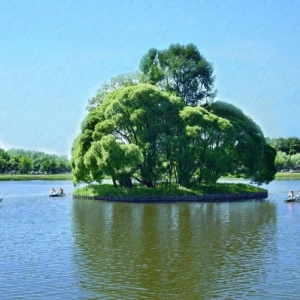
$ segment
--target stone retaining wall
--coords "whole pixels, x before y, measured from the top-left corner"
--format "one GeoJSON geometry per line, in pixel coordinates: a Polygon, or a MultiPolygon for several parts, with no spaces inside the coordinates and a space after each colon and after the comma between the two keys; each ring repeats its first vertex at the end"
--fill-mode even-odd
{"type": "Polygon", "coordinates": [[[264,199],[268,197],[268,190],[262,192],[256,193],[251,193],[229,194],[212,194],[189,196],[85,196],[73,195],[74,200],[75,199],[98,200],[115,202],[138,203],[165,203],[188,202],[225,202],[240,201],[258,199],[264,199]]]}

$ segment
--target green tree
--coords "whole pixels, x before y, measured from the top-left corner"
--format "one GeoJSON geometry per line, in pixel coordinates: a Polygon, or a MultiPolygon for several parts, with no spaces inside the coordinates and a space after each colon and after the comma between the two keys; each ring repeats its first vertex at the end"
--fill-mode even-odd
{"type": "Polygon", "coordinates": [[[277,169],[281,170],[288,169],[295,169],[300,167],[300,153],[295,154],[293,155],[289,155],[284,152],[278,151],[277,152],[275,162],[277,169]]]}
{"type": "Polygon", "coordinates": [[[291,157],[292,167],[295,168],[299,168],[300,166],[300,153],[295,153],[297,154],[291,155],[291,157]]]}
{"type": "Polygon", "coordinates": [[[261,160],[259,169],[258,170],[254,176],[252,176],[251,180],[256,183],[260,184],[264,183],[268,183],[274,180],[277,169],[275,162],[276,156],[276,150],[270,145],[266,143],[265,142],[263,155],[261,160]]]}
{"type": "Polygon", "coordinates": [[[290,168],[292,166],[292,162],[290,156],[291,155],[285,154],[287,153],[281,151],[277,151],[276,160],[275,158],[275,163],[278,169],[290,168]]]}
{"type": "Polygon", "coordinates": [[[40,168],[41,172],[48,173],[57,173],[56,170],[56,166],[55,161],[50,159],[46,157],[45,158],[41,163],[41,164],[40,168]]]}
{"type": "Polygon", "coordinates": [[[0,172],[3,173],[8,171],[9,165],[10,156],[5,150],[0,148],[0,172]]]}
{"type": "Polygon", "coordinates": [[[26,174],[30,171],[31,171],[33,167],[33,163],[31,158],[26,156],[21,155],[19,159],[19,172],[22,174],[26,174]]]}
{"type": "Polygon", "coordinates": [[[300,153],[300,139],[299,139],[295,137],[290,137],[292,138],[288,138],[287,141],[289,145],[289,153],[287,154],[293,155],[299,153],[300,153]]]}
{"type": "MultiPolygon", "coordinates": [[[[257,172],[261,167],[261,163],[264,153],[264,148],[266,144],[264,136],[260,128],[251,118],[247,116],[238,108],[233,105],[221,101],[217,101],[207,106],[210,111],[217,115],[230,121],[236,131],[234,151],[230,154],[232,154],[233,165],[232,174],[240,177],[249,178],[256,176],[257,172]]],[[[271,151],[265,153],[271,154],[271,151]]]]}
{"type": "MultiPolygon", "coordinates": [[[[133,177],[143,184],[150,187],[155,185],[157,181],[166,170],[164,170],[165,162],[163,158],[168,156],[169,138],[172,134],[173,126],[179,119],[179,110],[183,107],[183,103],[179,98],[169,95],[150,85],[146,84],[141,84],[136,86],[122,88],[111,93],[103,100],[102,104],[90,113],[82,123],[82,132],[74,144],[72,152],[72,162],[73,173],[77,181],[81,180],[85,181],[95,179],[89,172],[89,162],[96,158],[89,152],[93,142],[101,141],[108,135],[112,135],[115,140],[112,145],[119,151],[128,152],[130,157],[135,157],[135,160],[141,162],[133,177]],[[118,148],[115,143],[122,145],[118,148]],[[139,151],[143,156],[139,158],[139,151]],[[89,160],[85,157],[90,155],[89,160]],[[139,147],[134,149],[133,145],[139,147]]],[[[103,145],[97,144],[97,152],[103,162],[103,155],[99,154],[103,152],[103,145]]],[[[106,161],[112,162],[111,155],[107,154],[106,161]]],[[[118,175],[124,175],[124,171],[118,175]]],[[[91,152],[95,153],[96,148],[91,152]]],[[[102,168],[107,173],[107,169],[102,168]]]]}
{"type": "Polygon", "coordinates": [[[267,139],[268,143],[272,145],[276,150],[277,151],[284,152],[289,155],[294,155],[292,154],[300,153],[300,139],[296,137],[283,138],[281,137],[282,138],[267,139]]]}
{"type": "Polygon", "coordinates": [[[214,183],[223,175],[225,175],[232,170],[232,162],[231,155],[233,150],[235,139],[235,130],[231,123],[227,120],[211,113],[202,107],[186,107],[179,113],[182,119],[185,127],[183,148],[178,154],[180,155],[180,159],[178,159],[178,175],[180,184],[186,185],[196,173],[199,182],[204,181],[207,183],[214,183]]]}
{"type": "Polygon", "coordinates": [[[193,44],[183,46],[176,44],[163,51],[152,49],[141,59],[140,67],[143,75],[134,80],[127,78],[118,77],[103,85],[94,97],[89,101],[88,114],[81,124],[81,132],[73,143],[71,165],[76,182],[100,182],[106,176],[111,176],[115,184],[123,186],[132,186],[132,177],[145,186],[154,187],[158,181],[175,182],[187,186],[195,177],[199,182],[214,183],[222,175],[230,174],[252,179],[258,183],[269,182],[274,174],[274,149],[267,144],[259,126],[235,106],[220,101],[212,103],[215,93],[213,86],[213,69],[193,44]]]}
{"type": "Polygon", "coordinates": [[[143,157],[141,152],[137,146],[133,144],[123,144],[117,143],[113,135],[106,135],[99,141],[93,142],[90,148],[84,157],[84,163],[90,171],[90,174],[93,180],[98,181],[102,179],[103,174],[111,176],[115,187],[117,180],[122,187],[132,187],[132,183],[131,178],[137,170],[139,165],[143,163],[143,157]]]}
{"type": "Polygon", "coordinates": [[[90,112],[82,123],[81,132],[74,142],[71,161],[75,182],[100,182],[106,176],[111,176],[115,184],[130,187],[132,178],[149,187],[154,187],[159,180],[175,181],[184,186],[188,185],[196,175],[199,182],[214,183],[222,176],[228,173],[255,180],[260,183],[272,180],[275,159],[273,148],[267,145],[259,127],[239,109],[227,103],[217,102],[207,105],[208,108],[184,106],[183,100],[171,94],[167,94],[148,84],[141,84],[137,86],[124,87],[112,92],[105,97],[100,106],[90,112]]]}
{"type": "Polygon", "coordinates": [[[71,168],[70,163],[66,156],[56,156],[53,158],[55,162],[56,172],[59,173],[66,173],[71,171],[71,168]]]}
{"type": "Polygon", "coordinates": [[[10,159],[8,163],[8,168],[10,172],[19,172],[20,159],[20,155],[10,155],[10,159]]]}
{"type": "Polygon", "coordinates": [[[214,97],[216,92],[215,92],[213,87],[214,81],[213,72],[213,68],[200,53],[194,44],[190,44],[185,46],[177,44],[172,44],[168,49],[160,51],[156,49],[150,49],[142,58],[140,62],[140,69],[149,83],[159,86],[163,90],[175,93],[184,99],[186,105],[195,106],[203,102],[210,102],[214,97]]]}
{"type": "Polygon", "coordinates": [[[134,72],[136,73],[132,73],[123,75],[119,75],[115,77],[111,78],[109,82],[105,82],[97,91],[95,96],[88,100],[87,110],[90,111],[94,109],[100,105],[105,97],[111,92],[120,88],[123,87],[133,86],[138,84],[142,82],[142,74],[138,72],[134,72]]]}

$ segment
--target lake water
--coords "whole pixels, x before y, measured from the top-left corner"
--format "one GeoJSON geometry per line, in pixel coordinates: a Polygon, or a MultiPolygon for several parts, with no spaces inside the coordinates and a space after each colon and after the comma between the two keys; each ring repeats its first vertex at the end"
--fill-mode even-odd
{"type": "Polygon", "coordinates": [[[299,299],[300,287],[300,203],[284,203],[283,200],[291,189],[297,192],[300,188],[300,181],[275,181],[268,185],[269,195],[267,200],[228,203],[170,204],[128,204],[72,199],[73,185],[69,182],[30,181],[24,182],[0,182],[0,198],[4,198],[0,208],[0,299],[299,299]],[[60,186],[65,190],[66,196],[62,198],[49,198],[48,194],[53,185],[57,190],[60,186]]]}

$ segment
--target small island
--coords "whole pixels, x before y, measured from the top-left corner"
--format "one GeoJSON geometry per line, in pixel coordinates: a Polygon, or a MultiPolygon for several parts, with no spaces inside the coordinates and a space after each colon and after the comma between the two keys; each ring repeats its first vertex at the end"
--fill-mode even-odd
{"type": "Polygon", "coordinates": [[[79,183],[88,183],[86,187],[76,190],[73,197],[117,201],[140,202],[183,201],[221,200],[267,198],[267,191],[258,187],[242,184],[216,184],[220,178],[227,175],[247,179],[258,185],[272,181],[276,173],[275,161],[276,151],[266,140],[259,126],[239,109],[231,104],[221,101],[214,101],[215,96],[213,68],[193,44],[185,45],[175,44],[164,50],[150,49],[141,59],[139,72],[114,78],[110,82],[103,85],[89,102],[87,115],[82,123],[80,133],[73,143],[71,165],[75,185],[79,183]],[[103,178],[111,178],[112,185],[102,185],[103,178]]]}
{"type": "Polygon", "coordinates": [[[236,201],[240,201],[252,199],[264,199],[268,197],[268,191],[264,189],[247,184],[237,183],[219,183],[221,184],[209,185],[202,185],[198,188],[164,187],[147,188],[138,186],[131,188],[113,188],[112,185],[105,184],[99,185],[90,185],[76,190],[73,194],[73,198],[77,199],[98,200],[117,202],[140,203],[164,203],[187,202],[213,202],[236,201]]]}

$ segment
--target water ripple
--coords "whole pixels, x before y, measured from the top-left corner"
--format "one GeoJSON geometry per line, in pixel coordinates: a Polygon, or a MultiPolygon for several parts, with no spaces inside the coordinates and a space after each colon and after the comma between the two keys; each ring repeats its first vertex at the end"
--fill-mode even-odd
{"type": "Polygon", "coordinates": [[[300,228],[300,208],[297,204],[287,205],[281,201],[283,197],[282,192],[274,192],[267,201],[254,201],[232,203],[151,205],[152,204],[129,204],[73,200],[71,196],[72,184],[66,182],[63,188],[70,193],[62,199],[54,200],[48,197],[45,191],[49,191],[52,185],[58,186],[62,183],[19,183],[0,184],[5,199],[0,208],[0,299],[298,299],[300,271],[300,239],[298,235],[300,228]]]}

